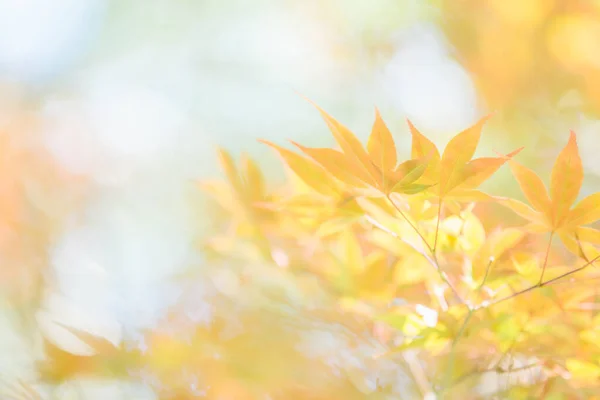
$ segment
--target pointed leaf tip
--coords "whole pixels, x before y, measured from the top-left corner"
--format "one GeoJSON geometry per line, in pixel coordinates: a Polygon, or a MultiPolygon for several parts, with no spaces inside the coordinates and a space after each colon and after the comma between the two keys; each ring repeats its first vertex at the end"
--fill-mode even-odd
{"type": "Polygon", "coordinates": [[[278,152],[283,161],[296,176],[297,176],[307,185],[316,191],[326,195],[330,195],[335,193],[334,184],[329,178],[326,172],[321,166],[306,158],[300,155],[266,140],[261,140],[261,142],[269,146],[278,152]]]}
{"type": "Polygon", "coordinates": [[[392,170],[397,165],[397,160],[396,147],[391,132],[383,120],[377,108],[375,110],[375,120],[372,127],[371,133],[368,140],[367,149],[369,156],[373,163],[382,171],[386,172],[392,170]]]}
{"type": "Polygon", "coordinates": [[[569,141],[559,154],[557,158],[551,173],[550,190],[550,195],[552,202],[553,221],[555,228],[560,227],[565,221],[570,211],[571,207],[577,198],[583,182],[583,170],[582,161],[580,157],[575,133],[570,131],[569,141]]]}

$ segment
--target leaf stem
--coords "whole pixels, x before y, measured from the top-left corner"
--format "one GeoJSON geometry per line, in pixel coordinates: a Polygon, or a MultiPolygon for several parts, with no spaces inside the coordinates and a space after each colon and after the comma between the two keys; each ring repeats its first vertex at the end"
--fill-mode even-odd
{"type": "Polygon", "coordinates": [[[460,303],[466,304],[465,300],[461,296],[457,289],[451,282],[446,274],[442,270],[439,263],[434,249],[430,246],[425,238],[414,224],[410,220],[402,210],[395,203],[389,195],[385,195],[392,205],[417,234],[421,239],[433,257],[429,257],[425,254],[421,253],[436,269],[441,279],[446,283],[460,303]]]}
{"type": "Polygon", "coordinates": [[[481,290],[485,284],[488,277],[491,266],[493,264],[494,260],[493,258],[490,258],[486,268],[485,274],[482,281],[478,287],[477,290],[481,290]]]}
{"type": "Polygon", "coordinates": [[[550,235],[550,236],[546,250],[545,257],[542,269],[541,275],[539,280],[538,285],[542,285],[546,267],[548,262],[549,255],[553,237],[554,235],[554,231],[552,231],[550,235]]]}
{"type": "Polygon", "coordinates": [[[395,209],[410,226],[417,234],[421,239],[425,245],[432,254],[434,253],[434,250],[429,244],[425,238],[418,229],[410,220],[406,215],[391,198],[390,194],[385,195],[395,209]]]}
{"type": "Polygon", "coordinates": [[[432,251],[435,257],[437,247],[439,230],[441,217],[442,203],[442,198],[440,195],[438,203],[438,209],[436,227],[434,239],[434,243],[432,251]]]}

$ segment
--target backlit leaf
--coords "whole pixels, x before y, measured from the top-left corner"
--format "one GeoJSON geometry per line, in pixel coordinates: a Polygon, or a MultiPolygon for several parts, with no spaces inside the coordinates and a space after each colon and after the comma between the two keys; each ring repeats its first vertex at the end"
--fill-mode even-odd
{"type": "Polygon", "coordinates": [[[483,126],[490,116],[486,116],[478,121],[475,125],[466,129],[452,138],[446,147],[442,155],[440,165],[440,194],[443,195],[449,191],[449,186],[456,175],[461,173],[462,169],[468,161],[470,161],[474,154],[478,144],[483,126]]]}
{"type": "Polygon", "coordinates": [[[334,149],[322,148],[309,148],[292,141],[293,144],[319,164],[337,179],[352,186],[359,187],[363,187],[367,184],[371,184],[373,181],[370,175],[361,168],[350,162],[344,154],[334,149]]]}
{"type": "Polygon", "coordinates": [[[334,186],[323,169],[309,160],[291,151],[267,141],[263,140],[259,140],[263,143],[268,145],[278,151],[283,160],[290,169],[305,183],[316,191],[326,195],[331,195],[335,194],[334,186]]]}
{"type": "Polygon", "coordinates": [[[565,147],[560,153],[552,170],[550,185],[550,195],[552,200],[554,223],[556,227],[560,226],[564,221],[568,215],[571,206],[577,198],[583,181],[583,171],[582,162],[579,153],[575,133],[571,130],[569,141],[565,147]]]}
{"type": "Polygon", "coordinates": [[[521,148],[504,157],[487,157],[475,159],[468,162],[462,172],[459,180],[458,187],[463,188],[476,188],[488,179],[503,165],[511,158],[522,150],[521,148]]]}
{"type": "Polygon", "coordinates": [[[585,225],[596,221],[600,219],[600,192],[586,197],[575,206],[571,211],[569,215],[569,224],[574,226],[585,225]]]}
{"type": "Polygon", "coordinates": [[[380,169],[385,171],[393,169],[396,165],[397,161],[396,147],[390,131],[381,117],[378,108],[375,111],[375,120],[367,145],[368,152],[372,160],[380,169]]]}
{"type": "Polygon", "coordinates": [[[537,210],[545,214],[548,214],[551,206],[550,198],[549,198],[546,187],[538,175],[530,169],[514,161],[510,161],[509,164],[514,175],[523,193],[531,205],[537,210]]]}
{"type": "Polygon", "coordinates": [[[361,143],[349,129],[335,119],[314,103],[310,101],[308,101],[316,107],[327,124],[336,141],[339,145],[344,153],[353,160],[357,167],[362,169],[371,176],[372,179],[380,179],[380,174],[372,163],[368,154],[361,143]]]}
{"type": "Polygon", "coordinates": [[[428,165],[425,173],[424,174],[424,183],[431,183],[437,181],[439,173],[440,157],[439,151],[433,142],[432,142],[420,132],[417,129],[411,122],[410,120],[407,120],[412,137],[411,159],[428,159],[428,165]]]}
{"type": "Polygon", "coordinates": [[[404,186],[413,183],[419,179],[423,174],[428,166],[428,162],[424,159],[412,159],[403,162],[397,166],[394,172],[393,176],[395,180],[395,186],[399,185],[404,186]]]}

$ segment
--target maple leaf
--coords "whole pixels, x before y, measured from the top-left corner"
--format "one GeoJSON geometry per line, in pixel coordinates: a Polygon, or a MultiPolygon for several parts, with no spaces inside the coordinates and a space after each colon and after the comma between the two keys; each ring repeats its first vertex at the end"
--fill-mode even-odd
{"type": "MultiPolygon", "coordinates": [[[[421,157],[398,163],[395,144],[392,135],[377,109],[375,111],[375,120],[365,149],[356,136],[346,127],[315,104],[311,102],[319,111],[326,122],[341,150],[326,148],[309,148],[292,141],[293,145],[321,166],[326,173],[343,183],[353,188],[367,190],[362,193],[374,194],[369,189],[376,189],[378,193],[388,194],[394,192],[409,194],[414,194],[427,189],[429,185],[415,183],[425,171],[428,161],[427,157],[421,157]]],[[[266,141],[260,141],[277,149],[286,162],[303,180],[312,182],[311,186],[316,190],[323,191],[322,187],[328,179],[323,178],[321,170],[317,173],[312,166],[307,166],[305,161],[301,161],[298,155],[266,141]]]]}
{"type": "Polygon", "coordinates": [[[421,179],[417,183],[428,185],[435,185],[436,195],[440,198],[462,201],[483,201],[494,200],[491,196],[477,190],[478,186],[487,180],[505,163],[520,152],[522,147],[504,156],[496,157],[485,157],[472,159],[480,139],[482,128],[491,115],[482,118],[472,126],[459,133],[451,139],[441,156],[438,148],[407,119],[412,138],[412,145],[411,156],[415,158],[428,157],[429,163],[421,179]]]}
{"type": "Polygon", "coordinates": [[[580,242],[600,244],[600,231],[584,226],[600,219],[600,192],[590,195],[579,202],[575,207],[571,208],[578,196],[583,182],[583,169],[575,134],[572,130],[568,142],[559,154],[552,169],[549,192],[539,176],[532,170],[514,161],[510,162],[511,169],[523,193],[531,206],[514,199],[498,197],[499,202],[530,222],[526,227],[527,230],[539,233],[549,232],[558,236],[568,249],[577,255],[581,255],[581,249],[580,242]]]}
{"type": "Polygon", "coordinates": [[[246,154],[242,153],[239,169],[235,164],[231,154],[224,149],[218,148],[218,154],[221,167],[226,177],[226,182],[201,182],[200,187],[215,200],[219,207],[226,212],[223,222],[230,226],[231,230],[239,234],[244,233],[250,237],[263,255],[268,258],[270,253],[268,244],[264,234],[264,227],[277,222],[277,214],[262,205],[275,201],[274,196],[267,194],[266,187],[262,173],[255,162],[246,154]],[[230,218],[233,214],[234,218],[230,218]]]}

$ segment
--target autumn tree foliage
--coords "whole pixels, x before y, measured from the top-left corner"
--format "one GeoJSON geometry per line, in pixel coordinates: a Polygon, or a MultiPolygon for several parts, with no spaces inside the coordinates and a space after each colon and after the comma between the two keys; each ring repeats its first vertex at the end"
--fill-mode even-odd
{"type": "Polygon", "coordinates": [[[328,305],[328,313],[369,332],[383,348],[373,359],[392,361],[411,379],[402,391],[383,379],[369,390],[363,388],[363,398],[377,394],[391,398],[413,398],[436,395],[440,398],[542,398],[563,399],[588,398],[597,392],[600,375],[599,318],[597,314],[596,264],[600,254],[595,246],[600,244],[600,231],[588,226],[600,218],[600,192],[577,201],[584,176],[575,133],[571,132],[550,173],[548,190],[542,178],[516,160],[520,151],[473,159],[487,116],[454,137],[442,151],[408,120],[412,141],[411,159],[398,160],[394,139],[378,111],[375,120],[366,148],[348,128],[318,107],[339,148],[309,148],[292,141],[293,149],[262,140],[275,151],[291,174],[287,186],[268,191],[256,163],[244,156],[239,167],[225,150],[219,151],[228,182],[206,186],[225,211],[221,233],[206,243],[206,249],[217,258],[239,257],[272,263],[298,279],[315,278],[335,301],[328,305]],[[510,197],[479,191],[479,186],[507,163],[529,204],[510,197]],[[477,211],[482,205],[501,207],[521,217],[515,224],[486,224],[486,214],[477,211]]]}
{"type": "MultiPolygon", "coordinates": [[[[258,163],[244,154],[238,162],[223,148],[218,152],[225,179],[201,182],[201,189],[209,198],[204,210],[214,224],[199,242],[204,264],[179,278],[184,291],[161,325],[142,334],[142,344],[134,339],[117,345],[71,326],[63,328],[89,345],[93,354],[74,355],[48,341],[36,371],[43,385],[56,385],[83,377],[136,380],[151,386],[161,399],[418,399],[571,399],[594,398],[600,373],[600,321],[597,290],[600,232],[589,225],[600,219],[600,192],[578,200],[584,176],[575,133],[571,132],[550,173],[548,188],[541,177],[517,161],[522,148],[503,154],[473,158],[489,115],[453,137],[442,151],[408,120],[412,145],[410,160],[399,160],[395,139],[378,111],[366,147],[348,128],[317,106],[336,142],[337,148],[309,148],[293,141],[289,147],[266,141],[287,168],[289,180],[277,188],[267,183],[258,163]],[[499,193],[487,193],[479,187],[507,164],[528,203],[499,193]],[[512,218],[494,218],[501,211],[512,218]]],[[[17,382],[12,391],[23,398],[42,398],[33,382],[17,382]]]]}

